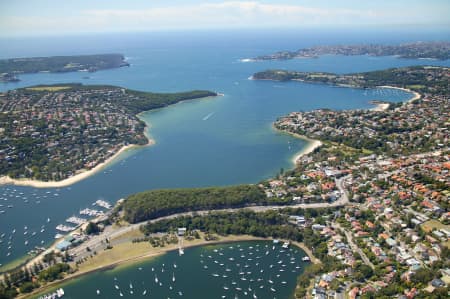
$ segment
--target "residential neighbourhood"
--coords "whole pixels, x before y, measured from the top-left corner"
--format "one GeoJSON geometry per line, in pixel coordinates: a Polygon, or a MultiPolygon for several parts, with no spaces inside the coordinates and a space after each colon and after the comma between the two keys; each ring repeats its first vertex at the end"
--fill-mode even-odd
{"type": "MultiPolygon", "coordinates": [[[[276,127],[281,130],[321,140],[324,144],[320,149],[298,160],[298,169],[302,169],[304,179],[309,178],[307,169],[311,167],[315,173],[321,173],[325,179],[328,173],[346,175],[344,184],[351,203],[333,214],[319,219],[310,220],[311,226],[318,236],[326,238],[328,254],[342,265],[327,273],[318,273],[314,285],[308,293],[311,298],[372,298],[376,295],[403,298],[427,298],[449,285],[450,221],[449,203],[450,195],[449,101],[447,95],[441,95],[438,88],[435,92],[422,94],[422,99],[402,105],[393,105],[385,111],[360,110],[356,111],[339,111],[321,110],[292,113],[276,121],[276,127]],[[355,270],[363,266],[365,270],[356,275],[355,270]]],[[[289,192],[290,188],[278,189],[284,184],[278,184],[277,192],[289,192]]],[[[284,176],[285,185],[290,181],[284,176]]]]}
{"type": "Polygon", "coordinates": [[[0,163],[1,175],[7,175],[13,178],[32,178],[40,180],[59,180],[67,178],[75,174],[81,169],[89,169],[112,156],[122,147],[129,144],[143,144],[147,142],[144,132],[144,123],[119,103],[127,98],[131,99],[136,96],[128,94],[122,88],[74,89],[68,87],[68,89],[53,90],[49,89],[25,89],[9,91],[0,95],[0,135],[1,139],[0,148],[0,163]]]}

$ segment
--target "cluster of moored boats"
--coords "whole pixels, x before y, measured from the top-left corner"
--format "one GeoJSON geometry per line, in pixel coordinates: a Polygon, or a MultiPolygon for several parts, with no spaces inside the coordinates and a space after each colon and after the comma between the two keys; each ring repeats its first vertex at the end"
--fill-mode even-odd
{"type": "Polygon", "coordinates": [[[274,295],[278,292],[278,288],[286,286],[291,278],[297,276],[291,274],[299,272],[300,267],[297,255],[298,251],[289,247],[291,243],[287,242],[283,243],[281,247],[278,245],[279,241],[275,240],[271,247],[269,244],[252,246],[247,247],[239,245],[234,246],[222,247],[211,252],[201,254],[200,263],[202,268],[215,278],[223,280],[223,287],[224,293],[221,298],[237,298],[240,296],[258,298],[258,296],[266,297],[274,295]],[[269,267],[266,266],[269,259],[269,267]]]}
{"type": "Polygon", "coordinates": [[[55,292],[38,297],[38,299],[54,299],[63,297],[65,294],[64,290],[61,288],[60,288],[55,291],[55,292]]]}
{"type": "MultiPolygon", "coordinates": [[[[301,261],[306,261],[305,257],[300,257],[297,249],[291,248],[288,242],[280,244],[276,243],[256,244],[252,246],[247,244],[227,245],[219,245],[214,248],[207,248],[199,253],[200,267],[191,271],[205,271],[207,276],[203,275],[198,277],[207,283],[206,276],[211,277],[211,285],[216,284],[220,289],[220,298],[270,298],[279,296],[285,293],[282,289],[295,282],[295,278],[300,271],[301,261]]],[[[183,295],[185,290],[181,290],[177,287],[179,268],[175,263],[168,266],[164,264],[154,265],[145,274],[146,279],[141,283],[134,282],[119,283],[118,279],[114,277],[113,286],[117,297],[142,296],[149,296],[165,298],[175,298],[183,295]]],[[[104,290],[98,289],[94,291],[99,297],[103,294],[104,290]]],[[[139,271],[144,270],[140,266],[139,271]]]]}
{"type": "MultiPolygon", "coordinates": [[[[164,263],[160,269],[153,268],[152,266],[151,271],[154,275],[154,286],[160,288],[167,287],[169,291],[178,296],[183,296],[183,292],[179,290],[176,290],[175,283],[176,282],[175,271],[177,266],[175,262],[172,267],[166,267],[164,263]],[[166,281],[160,277],[158,277],[158,272],[162,273],[167,272],[172,270],[172,274],[170,278],[166,281]],[[173,267],[173,269],[169,268],[173,267]]],[[[124,294],[137,295],[141,295],[143,296],[150,295],[150,285],[147,289],[143,281],[144,289],[137,290],[133,285],[131,281],[127,287],[121,287],[117,278],[114,278],[114,288],[118,293],[119,297],[123,297],[124,294]]],[[[101,294],[101,290],[97,289],[95,294],[100,295],[101,294]]],[[[137,268],[141,271],[143,270],[141,267],[137,268]]],[[[163,276],[167,278],[167,274],[163,276]]]]}
{"type": "MultiPolygon", "coordinates": [[[[23,242],[23,245],[32,249],[27,249],[29,255],[33,255],[42,251],[42,247],[46,242],[44,237],[38,242],[32,240],[32,238],[37,238],[48,230],[48,224],[51,222],[49,216],[43,225],[29,229],[27,225],[24,226],[23,237],[17,237],[17,233],[21,235],[20,229],[13,228],[9,233],[0,229],[0,254],[9,257],[14,253],[14,247],[17,247],[18,242],[23,242]]],[[[28,194],[12,187],[4,187],[0,196],[0,217],[4,214],[6,214],[8,209],[13,209],[18,200],[28,203],[40,204],[41,200],[58,197],[60,196],[60,189],[42,192],[36,191],[28,194]]],[[[87,208],[79,211],[80,215],[86,215],[86,218],[75,216],[71,216],[65,220],[66,223],[59,224],[55,227],[58,232],[55,236],[55,239],[59,239],[69,232],[74,230],[88,221],[88,217],[97,217],[102,216],[106,213],[102,209],[110,209],[113,206],[108,202],[104,200],[97,200],[91,205],[100,207],[100,209],[87,208]]]]}

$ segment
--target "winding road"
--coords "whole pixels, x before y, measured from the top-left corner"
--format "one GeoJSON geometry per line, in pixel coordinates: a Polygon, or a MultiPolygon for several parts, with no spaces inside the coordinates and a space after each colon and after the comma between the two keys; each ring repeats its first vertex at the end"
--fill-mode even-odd
{"type": "MultiPolygon", "coordinates": [[[[69,254],[78,260],[86,256],[90,255],[90,252],[103,250],[108,245],[104,240],[112,240],[124,234],[138,229],[145,224],[174,218],[184,216],[203,215],[213,212],[226,212],[231,213],[246,209],[256,212],[264,212],[270,210],[278,210],[286,208],[294,208],[311,209],[335,207],[339,207],[348,204],[349,200],[345,187],[345,180],[351,176],[349,175],[334,180],[341,194],[339,199],[331,203],[322,202],[322,203],[299,204],[284,206],[254,206],[235,208],[212,210],[205,210],[179,213],[137,223],[117,228],[113,228],[112,226],[107,226],[103,232],[98,235],[95,235],[91,237],[86,241],[76,247],[69,249],[69,254]],[[88,247],[91,251],[86,251],[88,247]]],[[[45,254],[55,250],[55,243],[51,247],[27,263],[28,267],[42,258],[45,254]]]]}
{"type": "Polygon", "coordinates": [[[278,210],[286,208],[294,208],[311,209],[333,207],[338,207],[346,205],[349,201],[347,193],[345,189],[345,180],[351,176],[348,175],[335,180],[337,187],[341,193],[341,197],[337,200],[331,203],[320,203],[300,204],[285,206],[253,206],[241,208],[234,208],[214,210],[205,210],[190,212],[179,213],[133,224],[118,228],[107,227],[101,234],[94,236],[82,244],[69,250],[69,253],[74,256],[79,257],[85,256],[88,254],[87,247],[92,251],[97,251],[100,249],[102,250],[108,245],[104,242],[106,239],[111,240],[129,232],[139,229],[142,225],[159,221],[164,220],[172,219],[183,216],[204,215],[213,212],[226,212],[230,213],[237,212],[244,209],[256,212],[263,212],[271,210],[278,210]]]}

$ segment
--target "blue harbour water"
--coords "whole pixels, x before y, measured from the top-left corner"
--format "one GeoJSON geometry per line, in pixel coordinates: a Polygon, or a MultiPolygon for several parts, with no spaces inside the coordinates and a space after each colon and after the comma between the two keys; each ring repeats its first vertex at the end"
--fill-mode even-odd
{"type": "Polygon", "coordinates": [[[317,59],[305,59],[243,63],[240,59],[287,49],[291,50],[320,44],[391,43],[425,40],[450,40],[449,33],[434,34],[417,32],[408,36],[401,32],[385,33],[376,32],[343,34],[338,32],[256,31],[220,32],[148,33],[117,35],[82,36],[9,39],[0,41],[0,58],[122,52],[131,63],[131,67],[101,71],[95,73],[33,74],[21,75],[18,83],[0,84],[0,91],[33,85],[71,82],[117,85],[133,89],[160,92],[172,92],[196,89],[205,89],[220,92],[223,96],[180,103],[163,109],[143,113],[141,117],[149,124],[149,135],[157,142],[153,146],[130,150],[98,173],[69,187],[40,189],[28,187],[0,186],[0,233],[0,264],[5,264],[23,256],[36,246],[50,245],[56,232],[55,227],[99,199],[104,199],[112,203],[133,193],[150,189],[188,187],[216,186],[256,182],[273,176],[281,169],[293,168],[292,157],[305,146],[305,142],[274,130],[271,124],[279,117],[293,111],[304,111],[321,108],[341,109],[361,109],[370,108],[369,100],[380,100],[396,102],[408,100],[412,95],[395,89],[380,89],[364,90],[294,82],[253,81],[248,79],[254,72],[272,68],[343,73],[365,71],[412,65],[427,64],[450,66],[450,61],[399,59],[395,57],[344,56],[324,56],[317,59]]]}
{"type": "Polygon", "coordinates": [[[310,262],[301,261],[305,254],[299,249],[292,246],[288,249],[282,249],[281,244],[275,245],[268,241],[252,241],[188,248],[183,256],[179,256],[176,250],[154,259],[110,270],[95,273],[63,284],[62,286],[66,294],[64,298],[72,299],[83,298],[134,298],[138,297],[163,298],[256,298],[262,299],[277,298],[289,298],[296,283],[296,278],[310,262]]]}

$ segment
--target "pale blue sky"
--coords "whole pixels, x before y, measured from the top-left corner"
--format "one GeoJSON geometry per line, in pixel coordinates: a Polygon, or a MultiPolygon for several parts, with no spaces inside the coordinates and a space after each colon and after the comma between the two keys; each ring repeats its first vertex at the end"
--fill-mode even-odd
{"type": "Polygon", "coordinates": [[[30,35],[69,34],[89,32],[114,32],[137,31],[231,28],[279,28],[325,27],[398,26],[450,26],[450,0],[305,0],[295,1],[291,0],[265,1],[250,0],[246,1],[218,0],[211,1],[189,0],[164,1],[160,0],[11,0],[0,0],[0,35],[5,36],[30,35]]]}

